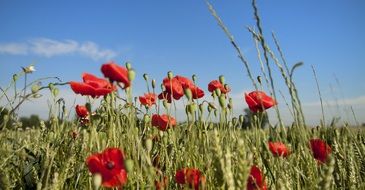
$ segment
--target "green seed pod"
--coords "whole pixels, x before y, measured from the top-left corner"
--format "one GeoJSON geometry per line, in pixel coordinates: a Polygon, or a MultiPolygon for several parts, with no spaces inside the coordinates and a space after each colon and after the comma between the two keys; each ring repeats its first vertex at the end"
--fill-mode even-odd
{"type": "Polygon", "coordinates": [[[55,87],[53,83],[49,83],[48,86],[48,88],[50,89],[51,93],[55,87]]]}
{"type": "Polygon", "coordinates": [[[145,142],[145,144],[147,152],[151,152],[151,151],[153,147],[153,142],[151,138],[147,138],[145,142]]]}
{"type": "Polygon", "coordinates": [[[185,95],[190,102],[192,99],[192,90],[191,92],[190,88],[185,88],[184,91],[185,95]]]}
{"type": "Polygon", "coordinates": [[[40,88],[41,87],[37,84],[36,84],[32,86],[31,89],[32,93],[34,94],[38,92],[40,88]]]}
{"type": "Polygon", "coordinates": [[[172,71],[169,71],[167,74],[168,78],[171,80],[173,78],[173,74],[172,71]]]}
{"type": "Polygon", "coordinates": [[[93,185],[95,190],[98,190],[100,187],[102,183],[102,178],[101,174],[97,173],[95,173],[92,177],[93,185]]]}
{"type": "Polygon", "coordinates": [[[134,163],[132,159],[128,159],[126,160],[125,161],[125,165],[127,173],[128,173],[132,172],[134,167],[134,163]]]}
{"type": "Polygon", "coordinates": [[[223,85],[225,84],[225,79],[223,75],[220,75],[219,78],[220,83],[223,85]]]}
{"type": "Polygon", "coordinates": [[[217,96],[220,97],[221,95],[221,91],[218,87],[217,89],[214,90],[216,91],[214,91],[217,96]]]}
{"type": "Polygon", "coordinates": [[[56,97],[57,97],[59,93],[59,89],[58,88],[54,88],[52,91],[53,96],[56,97]]]}
{"type": "Polygon", "coordinates": [[[131,63],[130,62],[126,62],[125,65],[127,69],[127,70],[131,70],[132,68],[131,63]]]}
{"type": "Polygon", "coordinates": [[[128,72],[128,77],[129,81],[133,81],[135,78],[135,71],[133,69],[129,69],[128,72]]]}
{"type": "Polygon", "coordinates": [[[150,122],[150,116],[147,114],[145,114],[143,118],[144,123],[146,123],[150,122]]]}
{"type": "Polygon", "coordinates": [[[151,84],[153,89],[154,89],[156,84],[156,80],[154,79],[152,79],[151,84]]]}
{"type": "Polygon", "coordinates": [[[219,103],[222,109],[223,108],[224,108],[226,104],[226,98],[224,94],[222,94],[219,98],[219,103]]]}

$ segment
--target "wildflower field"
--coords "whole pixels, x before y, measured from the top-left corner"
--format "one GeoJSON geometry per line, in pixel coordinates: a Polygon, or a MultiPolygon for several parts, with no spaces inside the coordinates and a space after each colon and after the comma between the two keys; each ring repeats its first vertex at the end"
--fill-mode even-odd
{"type": "Polygon", "coordinates": [[[222,75],[203,85],[199,81],[199,76],[182,76],[169,70],[162,81],[151,79],[147,73],[143,74],[135,72],[131,63],[105,62],[100,69],[100,73],[80,73],[80,81],[61,82],[57,80],[46,85],[39,83],[42,79],[27,82],[27,77],[36,71],[33,65],[25,67],[15,75],[9,85],[1,88],[0,99],[7,99],[7,105],[1,105],[0,136],[0,189],[181,189],[245,189],[249,190],[284,189],[365,189],[365,132],[361,128],[322,121],[315,127],[308,127],[302,109],[300,98],[300,89],[296,88],[293,78],[293,73],[302,63],[288,67],[275,35],[268,39],[276,41],[271,48],[264,36],[258,10],[254,0],[252,4],[257,25],[248,29],[256,45],[262,73],[257,77],[252,75],[249,64],[240,48],[210,3],[206,3],[209,10],[230,41],[245,69],[243,72],[252,83],[252,90],[242,95],[242,101],[251,110],[249,117],[233,115],[233,106],[229,84],[222,75]],[[41,91],[48,91],[53,97],[54,109],[48,120],[40,121],[39,126],[24,130],[17,130],[22,126],[17,117],[17,111],[24,102],[37,98],[41,91]],[[87,104],[73,107],[75,114],[72,120],[66,119],[71,111],[62,106],[62,95],[58,91],[58,86],[67,86],[75,95],[85,97],[87,104]],[[287,102],[277,102],[277,93],[271,71],[274,67],[279,69],[290,95],[287,102]],[[294,119],[290,125],[284,125],[277,104],[287,104],[294,119]],[[134,80],[137,76],[143,78],[146,83],[145,94],[133,94],[134,80]],[[268,109],[275,110],[278,123],[269,122],[267,114],[268,109]],[[183,102],[186,114],[177,114],[176,102],[183,102]],[[12,91],[25,82],[24,89],[12,91]],[[95,100],[99,100],[101,105],[94,105],[95,100]],[[178,118],[183,118],[185,122],[178,122],[178,118]]]}

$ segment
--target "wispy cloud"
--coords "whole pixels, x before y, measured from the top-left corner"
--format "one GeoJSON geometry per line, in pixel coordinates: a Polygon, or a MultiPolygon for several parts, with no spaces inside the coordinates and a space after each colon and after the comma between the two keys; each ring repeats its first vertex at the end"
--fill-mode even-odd
{"type": "Polygon", "coordinates": [[[28,48],[26,44],[20,43],[3,43],[5,44],[0,44],[0,54],[7,54],[20,55],[24,55],[28,53],[28,48]]]}
{"type": "Polygon", "coordinates": [[[78,42],[74,40],[57,40],[45,38],[35,38],[22,43],[13,42],[9,43],[0,43],[0,54],[23,55],[31,55],[31,54],[40,56],[49,57],[64,55],[77,54],[88,57],[94,60],[108,60],[113,58],[117,56],[119,53],[111,49],[104,49],[99,47],[99,45],[94,42],[90,41],[82,42],[78,42]]]}

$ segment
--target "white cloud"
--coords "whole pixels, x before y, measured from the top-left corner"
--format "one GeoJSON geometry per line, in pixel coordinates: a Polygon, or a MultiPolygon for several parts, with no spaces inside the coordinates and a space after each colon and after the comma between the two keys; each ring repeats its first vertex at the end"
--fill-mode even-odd
{"type": "Polygon", "coordinates": [[[81,44],[78,50],[81,53],[96,60],[103,59],[107,59],[107,60],[117,56],[117,54],[115,51],[108,49],[102,49],[104,50],[99,49],[98,45],[93,42],[86,42],[82,44],[81,44]]]}
{"type": "Polygon", "coordinates": [[[39,55],[47,57],[51,57],[57,55],[70,54],[75,52],[78,50],[79,46],[78,42],[72,40],[58,41],[45,38],[40,38],[38,39],[34,39],[29,41],[30,49],[33,53],[39,55]]]}
{"type": "Polygon", "coordinates": [[[9,43],[0,43],[0,54],[23,55],[27,55],[31,54],[40,56],[49,57],[64,55],[75,54],[79,54],[90,58],[94,60],[108,60],[113,58],[117,56],[119,52],[109,49],[103,49],[99,47],[99,45],[94,42],[90,41],[84,42],[78,42],[74,40],[57,40],[45,38],[36,38],[28,41],[24,43],[15,43],[17,42],[9,43]]]}
{"type": "Polygon", "coordinates": [[[28,48],[26,44],[18,43],[3,43],[5,44],[0,44],[0,53],[3,54],[21,55],[24,55],[28,53],[28,48]]]}

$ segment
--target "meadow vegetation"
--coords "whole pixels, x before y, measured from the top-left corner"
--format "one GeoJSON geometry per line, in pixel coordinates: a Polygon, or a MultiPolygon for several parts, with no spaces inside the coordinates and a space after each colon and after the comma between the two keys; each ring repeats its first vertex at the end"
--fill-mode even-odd
{"type": "Polygon", "coordinates": [[[256,26],[247,28],[255,43],[262,74],[258,77],[254,77],[250,69],[250,65],[230,32],[209,2],[206,5],[230,41],[245,69],[245,73],[252,82],[252,91],[242,95],[249,108],[246,115],[234,116],[232,112],[234,106],[230,97],[230,88],[223,75],[204,86],[197,86],[198,76],[184,77],[169,71],[163,81],[157,81],[149,78],[148,74],[137,75],[129,62],[122,66],[114,62],[108,62],[102,65],[101,71],[105,78],[101,78],[89,73],[82,73],[82,82],[73,81],[63,82],[57,78],[46,78],[28,82],[26,77],[35,71],[32,65],[24,68],[14,76],[10,84],[1,88],[0,99],[6,102],[0,109],[0,189],[141,189],[261,189],[365,189],[365,135],[364,130],[335,122],[327,123],[323,120],[314,128],[306,125],[299,96],[299,92],[294,83],[293,74],[303,63],[297,63],[291,67],[287,64],[277,38],[272,34],[275,50],[270,47],[268,40],[264,37],[256,1],[252,1],[256,26]],[[26,101],[40,97],[40,92],[48,90],[52,95],[52,105],[48,120],[44,121],[35,116],[28,118],[18,119],[18,108],[26,101]],[[277,101],[277,93],[272,72],[273,67],[279,68],[290,95],[286,100],[294,120],[288,127],[282,122],[280,111],[276,105],[286,103],[277,101]],[[87,104],[75,106],[76,118],[69,120],[71,110],[66,110],[64,100],[58,90],[58,86],[66,86],[75,92],[75,96],[85,96],[87,104]],[[146,82],[146,93],[136,96],[132,93],[134,77],[143,77],[146,82]],[[176,101],[184,101],[186,115],[176,115],[176,101]],[[279,122],[272,125],[267,115],[267,109],[274,109],[279,122]],[[100,99],[100,105],[95,106],[93,99],[100,99]],[[176,122],[179,117],[187,118],[185,122],[176,122]],[[213,96],[212,101],[205,100],[205,96],[213,96]],[[43,81],[55,80],[45,86],[43,81]],[[23,89],[17,89],[25,80],[23,89]]]}

